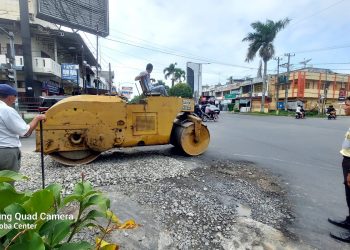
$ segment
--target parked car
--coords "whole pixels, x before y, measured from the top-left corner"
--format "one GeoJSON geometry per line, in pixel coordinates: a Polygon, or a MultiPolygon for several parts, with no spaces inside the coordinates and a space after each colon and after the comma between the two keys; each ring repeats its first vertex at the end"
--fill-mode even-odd
{"type": "Polygon", "coordinates": [[[41,99],[39,108],[38,109],[39,112],[44,112],[46,111],[52,106],[61,100],[69,96],[55,95],[53,96],[41,96],[40,99],[41,99]]]}

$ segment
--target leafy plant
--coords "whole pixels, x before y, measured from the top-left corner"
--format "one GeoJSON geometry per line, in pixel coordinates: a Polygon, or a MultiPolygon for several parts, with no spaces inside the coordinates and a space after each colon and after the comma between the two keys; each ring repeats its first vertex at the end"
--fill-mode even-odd
{"type": "Polygon", "coordinates": [[[133,99],[131,99],[129,103],[139,103],[141,99],[144,99],[145,97],[142,93],[141,95],[135,96],[134,95],[133,99]]]}
{"type": "Polygon", "coordinates": [[[234,104],[233,103],[229,103],[228,106],[228,110],[230,111],[234,111],[234,104]]]}
{"type": "Polygon", "coordinates": [[[82,176],[82,180],[75,185],[73,193],[63,198],[61,196],[61,186],[57,184],[50,185],[44,189],[33,192],[18,192],[9,182],[25,180],[25,176],[15,172],[5,170],[0,172],[0,224],[4,226],[0,230],[0,249],[10,250],[15,249],[41,250],[48,249],[74,250],[97,249],[118,249],[118,245],[108,243],[103,240],[107,234],[117,229],[131,229],[138,226],[132,219],[122,223],[110,209],[110,200],[104,196],[101,192],[94,189],[90,182],[84,180],[84,176],[82,176]],[[79,241],[73,242],[74,236],[83,229],[90,227],[98,228],[101,233],[101,237],[97,238],[95,246],[89,242],[83,241],[79,241]],[[78,213],[75,217],[71,214],[64,214],[64,208],[74,204],[78,204],[78,213]],[[103,227],[101,219],[105,219],[107,225],[103,227]]]}
{"type": "Polygon", "coordinates": [[[171,96],[177,96],[185,98],[192,98],[192,90],[190,86],[186,83],[181,83],[177,84],[171,88],[170,87],[169,94],[171,96]]]}

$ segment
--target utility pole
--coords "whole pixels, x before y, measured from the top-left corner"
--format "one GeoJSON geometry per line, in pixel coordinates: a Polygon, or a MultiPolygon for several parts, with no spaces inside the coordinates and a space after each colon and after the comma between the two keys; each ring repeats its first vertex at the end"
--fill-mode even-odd
{"type": "Polygon", "coordinates": [[[86,71],[84,57],[85,56],[84,53],[84,46],[83,44],[81,50],[82,56],[82,66],[83,82],[83,93],[86,94],[86,81],[85,77],[86,75],[86,71]]]}
{"type": "Polygon", "coordinates": [[[33,80],[33,69],[32,58],[31,41],[30,28],[29,19],[28,0],[21,0],[19,1],[20,13],[20,25],[22,41],[23,52],[24,66],[24,73],[25,79],[26,95],[28,97],[34,97],[33,80]]]}
{"type": "Polygon", "coordinates": [[[328,90],[330,83],[329,81],[328,83],[328,70],[326,70],[326,75],[324,85],[324,97],[322,103],[322,114],[324,114],[326,109],[325,106],[326,106],[327,98],[328,90]]]}
{"type": "Polygon", "coordinates": [[[288,104],[288,93],[289,83],[290,67],[290,58],[291,56],[295,56],[295,54],[286,53],[286,54],[284,55],[288,57],[287,68],[287,77],[285,85],[285,109],[287,112],[288,108],[287,106],[288,104]]]}
{"type": "Polygon", "coordinates": [[[15,55],[14,40],[14,34],[13,32],[9,32],[10,48],[10,62],[11,68],[13,72],[13,76],[14,86],[16,90],[18,86],[17,83],[16,65],[15,55]]]}
{"type": "Polygon", "coordinates": [[[252,112],[252,103],[253,97],[252,99],[253,89],[253,79],[250,79],[250,112],[252,112]]]}
{"type": "Polygon", "coordinates": [[[109,93],[111,96],[112,90],[111,92],[112,87],[111,89],[112,84],[112,80],[111,69],[111,63],[109,63],[109,93]]]}
{"type": "Polygon", "coordinates": [[[277,75],[275,83],[276,93],[276,112],[278,113],[279,108],[278,108],[279,92],[279,73],[280,61],[284,59],[279,57],[276,58],[275,56],[274,60],[277,60],[277,75]]]}
{"type": "Polygon", "coordinates": [[[299,63],[303,65],[303,68],[306,68],[307,63],[311,61],[313,59],[307,59],[303,58],[305,59],[299,63]]]}
{"type": "Polygon", "coordinates": [[[14,87],[17,91],[17,84],[16,65],[15,57],[14,38],[14,33],[10,31],[11,32],[7,32],[4,28],[0,27],[0,30],[8,36],[10,45],[10,52],[8,52],[9,64],[7,67],[8,75],[8,77],[13,88],[14,87]]]}
{"type": "Polygon", "coordinates": [[[99,93],[99,79],[98,66],[99,68],[98,58],[99,54],[98,53],[99,47],[99,43],[98,28],[98,23],[97,26],[96,41],[96,46],[97,44],[96,49],[96,77],[97,89],[96,87],[97,91],[97,96],[99,93]]]}

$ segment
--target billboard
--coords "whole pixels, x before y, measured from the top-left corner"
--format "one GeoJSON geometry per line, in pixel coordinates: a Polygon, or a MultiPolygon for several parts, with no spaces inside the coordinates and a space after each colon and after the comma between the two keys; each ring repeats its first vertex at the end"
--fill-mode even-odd
{"type": "Polygon", "coordinates": [[[104,37],[108,36],[109,32],[109,15],[108,0],[37,0],[37,17],[43,20],[54,23],[62,25],[70,28],[74,28],[104,37]]]}
{"type": "Polygon", "coordinates": [[[199,98],[202,94],[202,64],[200,63],[187,62],[187,82],[190,86],[192,88],[193,94],[194,99],[195,97],[195,102],[199,102],[199,98]]]}
{"type": "Polygon", "coordinates": [[[61,66],[61,79],[64,80],[68,80],[77,84],[78,84],[78,75],[79,65],[71,64],[62,63],[61,66]]]}
{"type": "Polygon", "coordinates": [[[133,87],[129,87],[123,86],[121,88],[121,94],[129,99],[130,99],[132,94],[133,94],[133,87]]]}

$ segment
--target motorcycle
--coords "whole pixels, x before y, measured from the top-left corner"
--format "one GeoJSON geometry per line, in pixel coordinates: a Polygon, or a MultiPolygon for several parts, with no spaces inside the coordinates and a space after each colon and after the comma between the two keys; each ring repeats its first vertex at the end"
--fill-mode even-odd
{"type": "Polygon", "coordinates": [[[195,105],[195,108],[194,113],[205,122],[210,120],[213,121],[217,121],[219,117],[218,116],[218,112],[214,111],[205,112],[205,108],[204,104],[201,108],[197,105],[195,105]]]}
{"type": "Polygon", "coordinates": [[[332,111],[326,114],[327,115],[327,119],[329,120],[334,119],[335,121],[336,117],[336,112],[334,111],[332,111]]]}
{"type": "Polygon", "coordinates": [[[295,118],[298,119],[305,119],[305,113],[303,112],[299,112],[298,114],[298,111],[295,115],[295,118]]]}
{"type": "Polygon", "coordinates": [[[219,117],[217,112],[213,111],[208,112],[210,113],[203,113],[202,121],[203,120],[205,122],[210,120],[211,121],[217,121],[219,117]]]}

